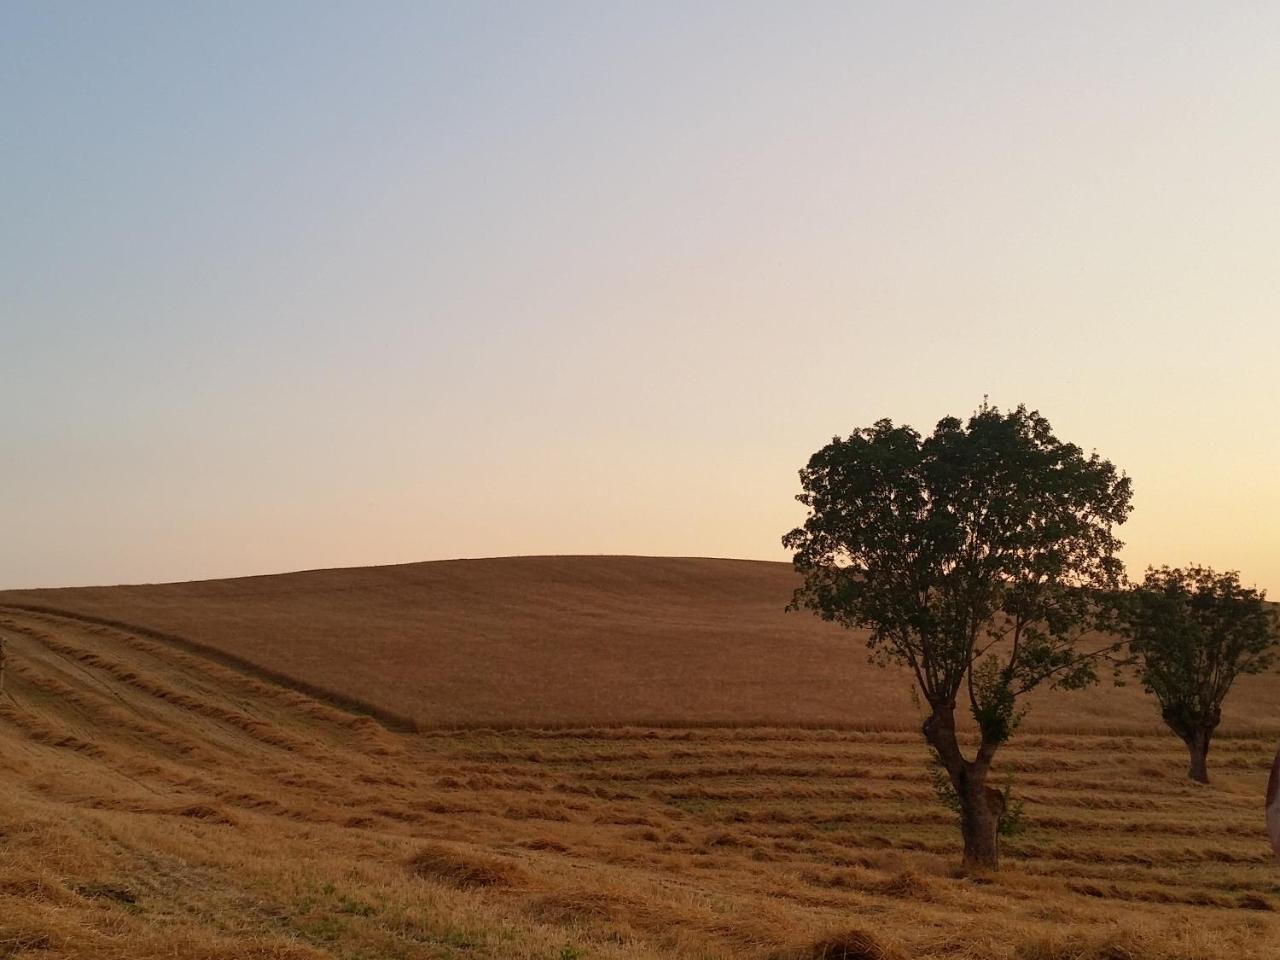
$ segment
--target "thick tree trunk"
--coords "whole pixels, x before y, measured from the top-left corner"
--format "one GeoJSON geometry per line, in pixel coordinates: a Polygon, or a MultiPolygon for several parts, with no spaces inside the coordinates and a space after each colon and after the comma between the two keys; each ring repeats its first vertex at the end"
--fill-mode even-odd
{"type": "Polygon", "coordinates": [[[1207,758],[1211,742],[1212,730],[1204,729],[1193,732],[1184,738],[1190,754],[1190,762],[1188,775],[1191,779],[1203,784],[1209,784],[1207,765],[1207,758]]]}
{"type": "Polygon", "coordinates": [[[932,714],[923,725],[924,736],[934,749],[947,772],[958,799],[960,807],[961,830],[964,844],[964,868],[969,871],[995,871],[999,863],[999,828],[1005,805],[1002,794],[986,785],[990,757],[971,762],[964,758],[956,736],[953,706],[935,704],[932,714]]]}
{"type": "Polygon", "coordinates": [[[961,825],[964,842],[964,865],[967,870],[997,870],[999,865],[999,829],[1005,806],[1003,794],[985,785],[987,770],[975,771],[971,763],[963,776],[965,788],[962,793],[958,787],[957,792],[961,799],[961,825]]]}

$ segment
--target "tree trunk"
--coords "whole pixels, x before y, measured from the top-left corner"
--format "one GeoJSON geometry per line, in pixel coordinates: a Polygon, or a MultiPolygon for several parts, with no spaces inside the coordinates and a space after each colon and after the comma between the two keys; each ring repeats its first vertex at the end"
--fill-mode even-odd
{"type": "Polygon", "coordinates": [[[1165,707],[1162,712],[1165,723],[1187,746],[1190,757],[1188,775],[1190,779],[1203,784],[1209,784],[1207,760],[1212,737],[1221,721],[1220,709],[1207,710],[1193,709],[1183,704],[1176,703],[1165,707]]]}
{"type": "Polygon", "coordinates": [[[1212,730],[1208,729],[1203,729],[1193,732],[1184,739],[1188,747],[1190,758],[1188,775],[1191,779],[1203,784],[1208,784],[1207,756],[1209,752],[1212,730]]]}
{"type": "Polygon", "coordinates": [[[999,868],[999,828],[1005,805],[1003,795],[986,784],[992,746],[985,757],[972,762],[965,759],[960,749],[955,730],[953,705],[934,705],[931,716],[924,721],[923,732],[926,739],[934,749],[947,772],[960,806],[961,829],[964,845],[964,869],[968,871],[993,871],[999,868]]]}
{"type": "Polygon", "coordinates": [[[962,792],[957,787],[957,792],[961,799],[961,825],[964,842],[964,866],[966,870],[987,871],[997,870],[999,865],[999,829],[1005,806],[1004,797],[999,791],[986,786],[986,770],[976,771],[973,764],[968,764],[965,772],[964,779],[966,789],[962,792]]]}

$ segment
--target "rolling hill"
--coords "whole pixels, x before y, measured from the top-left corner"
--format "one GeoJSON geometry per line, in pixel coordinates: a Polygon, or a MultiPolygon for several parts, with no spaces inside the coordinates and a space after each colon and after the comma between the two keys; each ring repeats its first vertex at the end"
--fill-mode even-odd
{"type": "MultiPolygon", "coordinates": [[[[149,633],[405,727],[614,724],[823,726],[893,730],[913,730],[918,722],[907,673],[870,666],[861,637],[802,613],[783,613],[797,579],[788,564],[724,559],[558,556],[432,562],[168,584],[0,592],[0,605],[40,608],[149,633]]],[[[1153,703],[1135,686],[1116,688],[1109,683],[1082,693],[1038,695],[1026,729],[1067,732],[1157,732],[1161,729],[1153,703]]],[[[1280,731],[1280,681],[1275,676],[1243,679],[1228,704],[1226,731],[1280,731]]]]}

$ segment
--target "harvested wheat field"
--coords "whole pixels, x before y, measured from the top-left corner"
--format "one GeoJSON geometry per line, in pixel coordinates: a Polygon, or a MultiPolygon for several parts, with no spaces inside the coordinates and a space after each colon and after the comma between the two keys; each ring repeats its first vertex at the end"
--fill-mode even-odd
{"type": "Polygon", "coordinates": [[[1280,871],[1265,839],[1261,803],[1274,738],[1239,728],[1219,741],[1212,788],[1186,782],[1183,747],[1170,736],[1061,731],[1022,734],[997,764],[1025,803],[1023,832],[1008,840],[1001,874],[975,880],[953,876],[958,839],[950,814],[934,797],[917,733],[844,728],[591,726],[404,732],[135,630],[9,607],[0,611],[9,652],[0,712],[0,956],[99,958],[652,958],[970,958],[974,960],[1265,960],[1280,941],[1280,871]]]}
{"type": "MultiPolygon", "coordinates": [[[[645,725],[834,725],[897,730],[916,729],[909,672],[872,667],[859,637],[805,613],[783,612],[798,581],[788,564],[723,559],[571,556],[447,561],[171,584],[0,592],[0,604],[21,604],[140,626],[365,710],[399,726],[640,724],[645,725]]],[[[1115,690],[1109,685],[1080,693],[1036,692],[1026,729],[1107,732],[1161,732],[1153,704],[1134,686],[1115,690]]],[[[1228,702],[1225,721],[1235,729],[1280,733],[1275,680],[1245,677],[1228,702]]]]}

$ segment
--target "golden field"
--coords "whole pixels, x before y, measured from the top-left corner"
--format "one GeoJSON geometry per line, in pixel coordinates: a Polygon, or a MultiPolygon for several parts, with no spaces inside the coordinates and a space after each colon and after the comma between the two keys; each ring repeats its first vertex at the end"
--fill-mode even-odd
{"type": "MultiPolygon", "coordinates": [[[[0,613],[8,654],[0,712],[0,957],[69,958],[653,958],[967,958],[979,960],[1263,960],[1280,956],[1280,869],[1265,838],[1261,803],[1277,729],[1236,714],[1212,755],[1212,787],[1186,782],[1183,745],[1151,723],[1152,708],[1133,687],[1045,701],[996,764],[1025,804],[1023,831],[1007,840],[999,876],[957,877],[958,829],[934,796],[910,700],[893,675],[868,668],[856,643],[811,618],[779,613],[789,584],[786,567],[715,561],[647,561],[658,569],[629,598],[622,573],[588,589],[597,602],[568,640],[560,672],[531,658],[507,664],[496,653],[578,614],[553,608],[587,587],[512,588],[464,622],[472,597],[411,599],[434,564],[369,573],[387,583],[380,597],[330,596],[280,577],[167,587],[60,592],[59,608],[146,626],[138,630],[6,605],[0,613]],[[430,668],[448,639],[465,647],[495,675],[441,704],[412,702],[459,681],[455,660],[430,668]],[[267,676],[291,670],[306,684],[410,716],[420,729],[401,730],[267,676]],[[804,704],[774,703],[748,686],[744,653],[778,645],[755,684],[778,697],[816,685],[804,704]],[[613,646],[616,687],[588,700],[585,685],[612,675],[584,652],[593,628],[613,646]],[[398,647],[426,650],[412,661],[382,660],[389,693],[380,698],[370,658],[398,647]],[[730,587],[735,569],[784,595],[750,602],[730,587]],[[718,649],[729,690],[715,690],[714,674],[688,675],[718,649]],[[647,610],[655,639],[642,646],[643,624],[622,631],[627,611],[647,610]],[[681,567],[711,567],[679,604],[681,567]],[[505,615],[508,628],[487,647],[473,638],[505,615]],[[736,725],[720,714],[737,697],[752,710],[736,725]],[[349,619],[307,626],[327,602],[349,619]],[[663,674],[645,673],[666,651],[681,658],[663,674]],[[1088,702],[1120,705],[1112,714],[1089,716],[1088,702]],[[703,724],[694,712],[701,691],[712,704],[703,724]],[[831,720],[842,682],[847,720],[831,720]],[[228,665],[260,653],[262,670],[228,665]],[[219,646],[216,658],[197,652],[192,643],[219,646]],[[822,650],[835,677],[817,676],[822,650]],[[664,712],[662,682],[675,690],[664,712]],[[364,610],[371,640],[357,630],[364,610]]],[[[1243,689],[1243,702],[1276,703],[1274,676],[1243,689]]],[[[53,606],[52,593],[5,596],[5,602],[53,606]]],[[[490,579],[489,589],[535,562],[524,560],[490,579]]],[[[535,649],[555,652],[549,635],[535,649]]]]}
{"type": "MultiPolygon", "coordinates": [[[[189,583],[0,592],[0,604],[21,604],[138,625],[333,700],[345,700],[398,726],[659,725],[765,725],[916,729],[909,673],[869,665],[862,638],[804,613],[783,612],[798,580],[786,563],[690,558],[604,557],[517,557],[329,570],[189,583]]],[[[1153,704],[1136,686],[1117,690],[1109,684],[1085,692],[1037,694],[1025,730],[1159,733],[1162,728],[1153,704]]],[[[1231,729],[1280,734],[1279,686],[1270,678],[1243,678],[1229,701],[1224,721],[1231,729]]]]}

